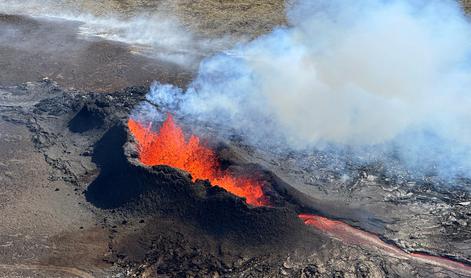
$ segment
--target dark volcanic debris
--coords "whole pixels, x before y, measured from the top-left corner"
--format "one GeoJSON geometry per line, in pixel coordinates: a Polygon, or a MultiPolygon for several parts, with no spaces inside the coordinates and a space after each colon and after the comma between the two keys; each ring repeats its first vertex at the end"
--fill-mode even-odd
{"type": "MultiPolygon", "coordinates": [[[[108,251],[102,259],[115,267],[118,277],[400,277],[430,277],[460,277],[456,273],[409,260],[399,260],[367,246],[347,245],[304,225],[296,215],[301,212],[316,212],[339,219],[366,230],[376,229],[380,236],[408,250],[420,250],[469,262],[470,214],[469,193],[458,191],[442,191],[418,185],[399,184],[376,177],[372,170],[359,167],[355,180],[345,183],[338,182],[343,177],[334,169],[322,170],[321,155],[308,158],[315,160],[319,167],[307,171],[296,166],[295,159],[282,159],[266,153],[261,156],[276,164],[253,158],[254,151],[246,152],[235,143],[228,142],[220,151],[228,168],[233,164],[241,171],[258,172],[271,187],[272,207],[250,207],[241,199],[217,187],[211,187],[207,181],[192,181],[186,172],[164,166],[146,167],[138,161],[135,143],[127,129],[126,122],[133,108],[144,99],[147,89],[140,87],[130,88],[110,94],[63,90],[49,79],[14,87],[0,87],[0,111],[3,119],[17,125],[27,126],[33,135],[32,140],[37,150],[52,167],[49,179],[65,181],[75,188],[74,194],[83,193],[88,203],[83,205],[98,216],[97,230],[105,230],[108,251]],[[300,180],[307,181],[322,200],[307,197],[292,186],[299,186],[300,180]],[[364,204],[363,210],[357,210],[342,204],[364,204]],[[360,212],[367,212],[376,208],[375,215],[360,212]]],[[[79,225],[77,229],[85,234],[87,228],[79,225]]]]}

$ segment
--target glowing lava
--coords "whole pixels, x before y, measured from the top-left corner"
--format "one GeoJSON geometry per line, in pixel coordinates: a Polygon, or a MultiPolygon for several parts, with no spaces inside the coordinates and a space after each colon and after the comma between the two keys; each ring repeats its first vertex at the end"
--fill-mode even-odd
{"type": "MultiPolygon", "coordinates": [[[[236,177],[221,169],[220,164],[214,151],[202,145],[199,138],[192,134],[187,141],[181,128],[176,124],[170,114],[157,132],[151,129],[151,122],[147,127],[133,119],[129,119],[128,124],[129,129],[134,136],[138,144],[139,158],[142,163],[149,166],[160,165],[166,165],[188,171],[194,180],[198,179],[209,180],[212,185],[217,185],[238,196],[246,198],[247,203],[256,206],[267,206],[269,203],[264,193],[260,182],[245,177],[236,177]]],[[[376,235],[360,230],[342,222],[311,214],[300,214],[299,217],[304,223],[345,243],[375,248],[390,256],[401,259],[414,260],[432,265],[441,267],[467,275],[471,275],[471,266],[445,258],[416,253],[408,253],[397,247],[386,243],[376,235]]]]}
{"type": "Polygon", "coordinates": [[[159,131],[155,131],[151,130],[151,123],[146,127],[133,119],[129,119],[128,124],[129,129],[134,136],[138,144],[139,158],[142,163],[149,166],[160,165],[165,165],[184,170],[190,173],[193,179],[209,180],[212,185],[217,185],[223,188],[237,196],[246,198],[246,203],[256,206],[269,205],[263,191],[261,183],[248,178],[233,176],[226,171],[221,170],[220,164],[214,151],[202,145],[199,138],[192,134],[187,141],[182,130],[175,122],[172,116],[168,114],[167,120],[163,123],[159,131]]]}
{"type": "Polygon", "coordinates": [[[452,260],[445,258],[418,253],[408,253],[393,245],[388,244],[382,240],[376,235],[355,228],[345,223],[338,221],[329,219],[321,216],[308,214],[300,214],[299,217],[305,224],[313,227],[345,243],[375,248],[390,256],[400,259],[413,260],[432,265],[441,267],[467,275],[471,275],[471,266],[452,260]]]}

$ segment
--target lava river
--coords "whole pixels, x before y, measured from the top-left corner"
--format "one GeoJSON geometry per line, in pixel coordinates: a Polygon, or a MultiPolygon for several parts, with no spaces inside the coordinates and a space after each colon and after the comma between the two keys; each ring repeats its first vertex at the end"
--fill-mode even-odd
{"type": "Polygon", "coordinates": [[[471,275],[471,266],[450,259],[418,253],[408,253],[393,245],[388,244],[379,238],[378,236],[353,227],[345,223],[316,215],[306,214],[300,214],[299,217],[303,220],[305,224],[313,227],[347,244],[373,247],[385,253],[390,256],[401,259],[414,260],[428,264],[441,267],[467,275],[471,275]]]}
{"type": "MultiPolygon", "coordinates": [[[[149,166],[160,165],[165,165],[184,170],[190,173],[194,181],[198,179],[209,180],[212,185],[218,185],[237,196],[245,198],[247,203],[254,206],[269,206],[269,201],[264,195],[262,183],[247,177],[236,177],[227,171],[221,170],[216,153],[202,144],[197,136],[191,135],[187,141],[181,128],[176,124],[170,113],[158,131],[153,130],[151,123],[147,124],[141,123],[133,119],[129,119],[128,124],[129,129],[138,143],[139,158],[142,163],[149,166]]],[[[373,248],[382,252],[389,256],[406,260],[412,260],[447,269],[466,275],[471,275],[471,266],[449,259],[417,253],[408,253],[397,247],[383,241],[376,235],[355,228],[345,223],[316,215],[308,214],[299,214],[300,218],[305,224],[347,244],[373,248]]]]}

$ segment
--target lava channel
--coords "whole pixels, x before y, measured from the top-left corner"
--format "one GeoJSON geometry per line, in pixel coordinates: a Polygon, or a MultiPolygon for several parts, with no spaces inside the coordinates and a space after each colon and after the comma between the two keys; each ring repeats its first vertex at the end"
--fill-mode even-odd
{"type": "MultiPolygon", "coordinates": [[[[164,165],[184,170],[190,173],[194,181],[198,179],[210,181],[212,185],[218,185],[237,196],[245,198],[247,203],[256,206],[266,206],[270,205],[268,198],[264,195],[262,183],[246,177],[236,177],[221,169],[217,156],[214,151],[207,147],[203,146],[197,136],[191,135],[187,141],[181,128],[169,113],[167,118],[158,131],[153,131],[151,122],[146,126],[133,119],[129,119],[128,124],[129,129],[137,141],[140,161],[147,166],[164,165]]],[[[305,224],[345,243],[350,244],[375,248],[390,256],[400,259],[413,260],[447,269],[467,275],[471,275],[471,266],[450,259],[418,253],[408,253],[393,245],[388,244],[375,235],[355,228],[345,223],[316,215],[306,214],[300,214],[299,217],[305,224]]]]}
{"type": "Polygon", "coordinates": [[[400,259],[413,260],[440,267],[467,275],[471,275],[471,266],[446,258],[428,255],[421,253],[408,253],[393,245],[388,244],[382,240],[376,235],[355,228],[343,222],[329,219],[321,216],[308,214],[300,214],[299,217],[303,220],[305,224],[313,227],[347,244],[371,247],[378,249],[390,256],[400,259]]]}

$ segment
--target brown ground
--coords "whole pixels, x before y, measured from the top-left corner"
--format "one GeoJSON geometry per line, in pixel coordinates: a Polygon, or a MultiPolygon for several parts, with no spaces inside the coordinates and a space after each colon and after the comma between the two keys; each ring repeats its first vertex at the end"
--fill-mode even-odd
{"type": "MultiPolygon", "coordinates": [[[[58,170],[45,160],[43,153],[37,151],[32,140],[34,134],[23,125],[3,120],[4,110],[0,110],[0,277],[108,277],[116,271],[115,266],[103,261],[109,253],[109,230],[102,227],[102,219],[99,212],[86,202],[82,189],[67,180],[57,179],[58,170]]],[[[127,45],[97,40],[86,40],[76,36],[77,23],[37,20],[25,17],[0,15],[0,38],[8,38],[0,43],[0,86],[18,84],[29,81],[39,80],[47,76],[66,88],[72,87],[88,91],[111,92],[128,86],[147,85],[154,80],[185,85],[191,78],[192,72],[164,62],[134,55],[127,45]]],[[[242,0],[229,1],[205,0],[195,1],[182,0],[166,2],[164,8],[176,10],[187,26],[206,36],[232,35],[254,37],[278,25],[285,23],[283,0],[256,1],[242,0]]],[[[320,269],[347,269],[346,273],[358,273],[363,268],[369,269],[370,277],[382,277],[385,266],[380,257],[362,255],[361,260],[367,261],[364,266],[349,263],[359,258],[358,251],[329,241],[318,253],[312,255],[320,269]]],[[[109,0],[99,2],[93,1],[74,1],[82,4],[81,8],[103,15],[107,10],[132,14],[148,8],[154,9],[163,1],[109,0]]],[[[73,150],[73,155],[65,152],[56,152],[57,159],[69,155],[65,163],[75,164],[74,157],[87,150],[73,150]]],[[[11,106],[9,93],[1,92],[0,97],[0,109],[11,106]]],[[[281,262],[280,273],[298,274],[290,264],[281,262]]],[[[31,95],[16,103],[20,110],[30,105],[31,95]]],[[[407,265],[399,275],[419,275],[407,265]]],[[[91,162],[81,158],[84,164],[73,168],[79,168],[86,172],[91,162]]],[[[68,129],[61,125],[54,133],[59,134],[68,129]]],[[[471,1],[464,1],[466,9],[471,9],[471,1]]],[[[62,141],[57,141],[58,150],[63,150],[62,141]]],[[[130,240],[124,236],[117,236],[116,240],[130,240]]],[[[248,272],[254,265],[247,263],[248,272]]]]}
{"type": "MultiPolygon", "coordinates": [[[[192,71],[170,63],[133,54],[133,47],[115,42],[86,38],[77,35],[79,23],[28,18],[22,16],[0,15],[0,85],[14,85],[29,81],[39,80],[46,77],[56,81],[65,88],[75,88],[84,90],[112,92],[130,86],[148,85],[154,80],[181,84],[185,84],[191,80],[192,71]]],[[[228,36],[234,39],[255,37],[285,23],[284,10],[284,1],[279,0],[261,1],[240,0],[228,2],[212,0],[198,1],[110,1],[99,2],[84,0],[80,1],[52,1],[44,2],[32,1],[25,5],[31,6],[23,13],[40,14],[52,11],[68,10],[90,13],[100,17],[112,15],[119,18],[156,12],[177,16],[183,25],[191,32],[200,37],[213,38],[228,36]]]]}
{"type": "MultiPolygon", "coordinates": [[[[102,228],[101,221],[92,207],[86,201],[81,190],[68,181],[56,177],[61,175],[33,145],[33,133],[24,126],[1,120],[5,112],[0,109],[0,213],[1,217],[0,234],[0,277],[107,277],[115,272],[113,266],[103,261],[109,253],[109,230],[102,228]]],[[[22,16],[0,14],[0,86],[14,85],[47,77],[56,81],[63,87],[80,89],[86,91],[111,92],[130,86],[148,85],[155,80],[183,85],[190,80],[192,73],[175,65],[133,54],[130,46],[109,41],[86,39],[77,35],[79,23],[54,20],[35,19],[22,16]]],[[[195,17],[202,22],[197,28],[211,28],[218,26],[215,33],[234,33],[239,28],[257,35],[280,23],[278,19],[272,24],[267,13],[257,25],[255,12],[259,12],[261,7],[270,7],[268,2],[251,8],[246,4],[238,6],[235,2],[231,8],[236,8],[245,15],[241,17],[232,12],[224,14],[220,7],[215,7],[216,2],[199,1],[192,3],[170,3],[167,7],[179,9],[188,17],[184,21],[189,27],[195,17]],[[216,14],[204,13],[202,8],[212,5],[216,14]],[[218,23],[209,23],[202,19],[213,16],[218,23]],[[195,13],[191,14],[190,9],[195,9],[195,13]],[[229,21],[226,16],[233,17],[229,21]]],[[[69,1],[82,9],[94,10],[94,14],[102,14],[107,11],[129,14],[137,13],[144,7],[156,8],[158,1],[133,1],[82,1],[69,1]]],[[[18,102],[12,101],[10,93],[1,93],[0,108],[19,105],[26,109],[35,103],[34,96],[27,96],[18,102]]],[[[282,5],[272,11],[282,17],[282,5]]],[[[86,170],[95,168],[86,164],[78,167],[86,170]]],[[[51,159],[60,159],[60,153],[51,159]]],[[[45,1],[37,1],[41,6],[45,1]]],[[[57,1],[62,4],[67,2],[57,1]]]]}
{"type": "Polygon", "coordinates": [[[185,70],[171,64],[132,54],[129,47],[118,43],[96,40],[87,40],[77,37],[78,23],[51,21],[41,21],[18,16],[0,15],[0,69],[0,85],[14,85],[33,80],[39,80],[45,77],[55,80],[64,87],[96,91],[114,91],[129,86],[148,85],[155,80],[160,80],[164,82],[189,80],[190,74],[185,70]]]}
{"type": "Polygon", "coordinates": [[[0,213],[2,221],[0,228],[0,277],[30,277],[34,272],[35,277],[91,277],[84,273],[99,274],[110,265],[105,265],[101,259],[107,251],[106,236],[104,230],[95,225],[96,219],[93,212],[84,205],[84,198],[67,182],[49,179],[52,170],[42,155],[35,150],[31,141],[31,133],[24,127],[0,120],[0,155],[2,159],[0,163],[0,213]],[[57,276],[48,276],[53,274],[57,276]]]}
{"type": "Polygon", "coordinates": [[[263,1],[243,0],[230,1],[208,0],[199,1],[185,0],[176,1],[177,10],[180,17],[184,18],[185,22],[190,25],[196,24],[196,29],[205,34],[212,35],[224,35],[233,34],[245,36],[254,37],[270,31],[274,26],[278,26],[286,24],[286,20],[284,15],[285,7],[284,1],[280,0],[267,0],[263,1]]]}
{"type": "MultiPolygon", "coordinates": [[[[33,0],[21,5],[31,7],[31,11],[52,10],[66,10],[89,13],[98,16],[109,16],[130,17],[145,14],[152,14],[158,12],[176,16],[190,29],[195,32],[199,32],[213,36],[218,36],[232,34],[254,37],[270,30],[275,26],[281,25],[285,24],[285,0],[233,0],[229,1],[211,0],[107,0],[103,1],[83,0],[47,0],[43,1],[33,0]]],[[[17,4],[19,0],[6,0],[17,4]]],[[[294,0],[289,0],[288,4],[294,0]]]]}

